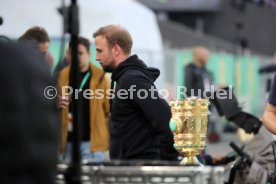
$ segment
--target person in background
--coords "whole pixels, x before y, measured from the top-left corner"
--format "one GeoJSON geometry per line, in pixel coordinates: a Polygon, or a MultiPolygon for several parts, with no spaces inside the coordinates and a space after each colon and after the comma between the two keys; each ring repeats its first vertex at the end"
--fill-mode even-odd
{"type": "Polygon", "coordinates": [[[50,40],[49,36],[47,32],[43,27],[36,26],[29,29],[22,35],[18,38],[18,41],[30,45],[35,48],[39,50],[42,54],[44,56],[45,60],[52,69],[53,63],[53,57],[50,56],[52,56],[49,52],[49,48],[50,40]]]}
{"type": "MultiPolygon", "coordinates": [[[[109,144],[108,120],[109,110],[109,100],[103,96],[102,98],[95,96],[86,96],[84,91],[89,91],[95,95],[96,90],[101,90],[105,91],[111,88],[109,80],[102,69],[98,68],[90,62],[90,45],[89,40],[83,37],[78,37],[78,73],[80,80],[77,85],[81,91],[78,94],[78,99],[81,107],[78,111],[80,117],[81,141],[80,148],[81,146],[81,159],[87,161],[104,161],[104,152],[108,150],[109,144]]],[[[65,88],[72,85],[72,79],[70,79],[70,75],[71,65],[69,65],[60,72],[58,76],[58,107],[60,110],[61,134],[60,149],[61,159],[69,161],[71,160],[72,146],[73,139],[72,118],[73,111],[70,101],[70,95],[66,94],[65,88]]],[[[69,52],[71,52],[71,43],[69,46],[69,52]]]]}
{"type": "Polygon", "coordinates": [[[185,85],[187,89],[187,95],[188,97],[193,96],[198,96],[202,98],[203,98],[203,91],[206,90],[210,90],[211,86],[213,83],[213,76],[212,74],[206,67],[209,57],[209,51],[208,49],[204,47],[198,46],[193,49],[193,62],[192,62],[185,66],[185,85]]]}
{"type": "MultiPolygon", "coordinates": [[[[213,76],[211,72],[206,68],[208,61],[210,53],[208,49],[202,46],[198,46],[193,49],[193,62],[192,62],[185,66],[185,86],[187,89],[187,95],[188,97],[195,96],[201,98],[207,98],[203,96],[205,90],[206,91],[211,91],[211,85],[213,85],[213,76]]],[[[218,142],[220,138],[216,130],[215,123],[211,118],[211,116],[208,116],[208,138],[210,142],[218,142]]],[[[212,104],[209,109],[213,112],[213,109],[212,104]]]]}

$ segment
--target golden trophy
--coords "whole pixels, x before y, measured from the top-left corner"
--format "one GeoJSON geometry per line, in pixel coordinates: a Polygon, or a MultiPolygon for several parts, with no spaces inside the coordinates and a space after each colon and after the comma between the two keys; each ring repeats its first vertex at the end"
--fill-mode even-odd
{"type": "Polygon", "coordinates": [[[201,150],[205,149],[206,145],[206,138],[208,117],[208,107],[209,101],[206,99],[185,99],[183,100],[179,100],[171,101],[170,106],[171,106],[172,116],[170,123],[170,127],[173,132],[174,136],[174,142],[175,142],[174,146],[176,150],[183,154],[184,158],[181,162],[181,165],[201,165],[199,161],[197,160],[196,156],[199,155],[201,150]]]}

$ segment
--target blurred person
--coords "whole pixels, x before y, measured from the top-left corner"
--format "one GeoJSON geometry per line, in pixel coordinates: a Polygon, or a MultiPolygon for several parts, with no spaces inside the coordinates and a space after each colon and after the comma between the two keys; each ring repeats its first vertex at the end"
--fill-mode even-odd
{"type": "Polygon", "coordinates": [[[167,102],[160,97],[154,83],[160,74],[160,71],[156,68],[147,67],[145,63],[139,59],[137,55],[131,55],[131,51],[133,42],[130,33],[124,28],[117,25],[108,25],[98,29],[93,35],[95,41],[96,53],[96,59],[101,65],[106,72],[112,72],[112,83],[111,88],[115,87],[115,97],[111,101],[111,114],[109,122],[110,140],[110,157],[113,161],[114,159],[155,160],[175,160],[179,153],[174,149],[174,145],[173,135],[169,127],[169,123],[171,116],[171,111],[167,102]],[[148,92],[153,89],[153,95],[146,95],[142,100],[139,96],[139,91],[144,91],[148,92]],[[130,95],[125,98],[119,96],[119,91],[129,91],[134,87],[130,95]]]}
{"type": "MultiPolygon", "coordinates": [[[[207,98],[203,96],[205,91],[211,91],[211,85],[213,85],[213,76],[212,74],[206,67],[209,58],[210,52],[207,48],[200,46],[198,46],[193,49],[193,62],[192,62],[185,66],[185,86],[187,90],[187,95],[188,97],[195,96],[201,98],[207,98]]],[[[216,130],[215,123],[212,118],[212,116],[208,116],[208,132],[208,137],[210,142],[218,142],[219,140],[219,136],[216,130]]],[[[209,110],[213,111],[213,107],[211,106],[210,106],[209,110]]]]}
{"type": "Polygon", "coordinates": [[[0,58],[3,61],[0,66],[0,83],[1,87],[0,94],[0,140],[1,144],[0,149],[0,184],[55,184],[58,141],[58,115],[55,100],[49,100],[44,95],[45,87],[53,85],[50,75],[50,69],[44,61],[44,59],[39,52],[25,45],[14,43],[4,43],[0,42],[0,58]]]}
{"type": "MultiPolygon", "coordinates": [[[[110,82],[107,78],[104,71],[98,68],[90,62],[90,44],[88,39],[79,36],[78,41],[78,71],[80,76],[80,80],[77,85],[81,91],[77,94],[80,101],[82,109],[78,111],[80,117],[82,118],[79,123],[81,124],[81,142],[80,146],[81,150],[81,158],[82,160],[99,162],[104,160],[104,152],[108,150],[109,144],[108,122],[109,108],[109,100],[106,98],[99,98],[91,97],[85,98],[84,91],[90,90],[95,93],[95,90],[102,90],[107,91],[110,87],[110,82]]],[[[61,132],[60,152],[64,160],[70,161],[71,159],[73,136],[71,117],[73,113],[70,103],[70,96],[61,88],[72,86],[70,75],[71,65],[69,65],[60,72],[58,78],[58,107],[60,110],[61,132]]],[[[69,45],[69,52],[71,52],[71,45],[69,45]]]]}
{"type": "Polygon", "coordinates": [[[49,48],[50,40],[49,36],[46,30],[42,27],[41,27],[36,26],[29,29],[22,35],[18,38],[18,41],[21,42],[32,45],[33,47],[38,49],[43,55],[45,57],[45,61],[48,63],[50,67],[52,67],[54,62],[53,61],[53,56],[51,59],[51,56],[49,52],[49,48]]]}
{"type": "Polygon", "coordinates": [[[266,105],[265,110],[263,116],[263,123],[266,128],[273,134],[276,135],[276,75],[274,75],[274,76],[271,87],[269,94],[268,101],[266,105]]]}
{"type": "Polygon", "coordinates": [[[192,62],[185,66],[185,85],[187,89],[187,96],[198,96],[202,98],[203,98],[203,93],[204,89],[209,91],[213,82],[213,76],[211,72],[206,68],[207,62],[208,64],[209,54],[210,54],[208,49],[204,47],[198,46],[193,49],[193,62],[192,62]],[[200,89],[200,94],[199,92],[200,89]]]}

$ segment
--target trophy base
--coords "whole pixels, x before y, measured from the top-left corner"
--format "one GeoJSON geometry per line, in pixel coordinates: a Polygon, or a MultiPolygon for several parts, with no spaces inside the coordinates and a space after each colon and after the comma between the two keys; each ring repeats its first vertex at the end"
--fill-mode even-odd
{"type": "Polygon", "coordinates": [[[195,157],[197,156],[190,156],[186,157],[183,157],[185,158],[181,161],[180,165],[191,166],[203,166],[203,164],[199,162],[197,158],[195,157]]]}

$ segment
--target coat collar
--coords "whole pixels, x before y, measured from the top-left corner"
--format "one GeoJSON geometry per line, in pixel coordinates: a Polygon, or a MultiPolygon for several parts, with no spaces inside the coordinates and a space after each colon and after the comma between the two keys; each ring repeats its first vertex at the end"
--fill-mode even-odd
{"type": "MultiPolygon", "coordinates": [[[[95,66],[94,64],[90,63],[89,69],[90,67],[91,75],[92,79],[90,83],[92,88],[96,88],[97,84],[101,82],[104,79],[105,73],[103,70],[95,66]]],[[[61,76],[59,77],[65,78],[68,84],[69,80],[69,78],[71,66],[72,65],[68,66],[61,71],[61,76]]]]}

